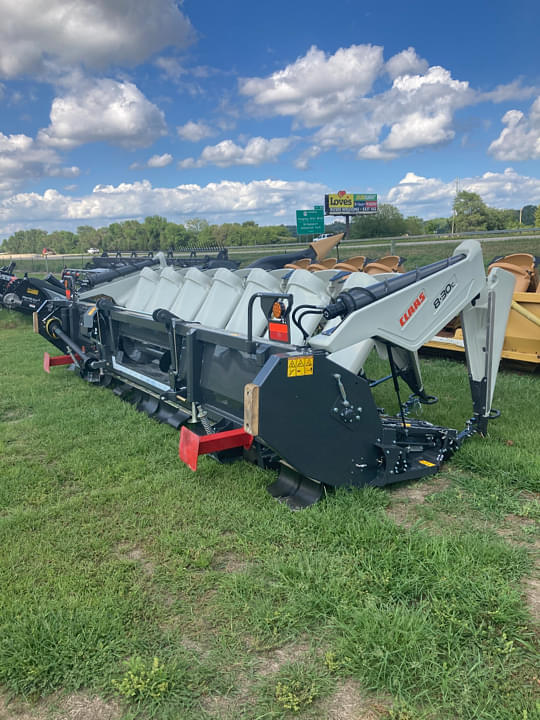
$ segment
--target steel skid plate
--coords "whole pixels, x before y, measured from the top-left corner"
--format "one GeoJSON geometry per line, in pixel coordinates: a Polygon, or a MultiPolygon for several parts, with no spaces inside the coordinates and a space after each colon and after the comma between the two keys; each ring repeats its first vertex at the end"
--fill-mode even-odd
{"type": "Polygon", "coordinates": [[[280,468],[280,472],[277,480],[268,486],[267,490],[274,497],[288,506],[291,510],[298,510],[303,509],[319,501],[324,495],[326,491],[325,486],[302,475],[292,468],[282,463],[280,468]]]}

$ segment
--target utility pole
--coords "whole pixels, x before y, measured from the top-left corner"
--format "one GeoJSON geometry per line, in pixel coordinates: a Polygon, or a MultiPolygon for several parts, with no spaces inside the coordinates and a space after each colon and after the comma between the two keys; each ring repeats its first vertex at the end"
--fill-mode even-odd
{"type": "MultiPolygon", "coordinates": [[[[455,204],[455,200],[454,202],[451,227],[451,234],[453,235],[455,232],[455,221],[456,217],[455,204]]],[[[459,178],[456,178],[456,194],[455,198],[456,200],[458,193],[459,195],[459,178]]]]}

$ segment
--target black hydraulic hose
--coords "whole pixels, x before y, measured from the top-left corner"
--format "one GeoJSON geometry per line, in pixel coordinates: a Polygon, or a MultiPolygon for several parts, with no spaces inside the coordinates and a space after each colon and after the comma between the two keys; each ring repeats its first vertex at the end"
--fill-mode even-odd
{"type": "Polygon", "coordinates": [[[403,428],[406,433],[406,424],[404,411],[402,402],[401,401],[399,386],[398,376],[399,374],[396,367],[393,356],[391,344],[386,345],[391,370],[391,374],[397,399],[399,404],[400,412],[403,428]]]}
{"type": "Polygon", "coordinates": [[[270,270],[282,268],[287,264],[293,263],[306,258],[312,261],[317,257],[315,250],[311,246],[307,248],[296,252],[286,253],[275,255],[265,256],[256,260],[247,266],[249,268],[261,268],[265,270],[270,270]]]}
{"type": "Polygon", "coordinates": [[[318,312],[322,313],[324,309],[322,307],[310,304],[303,304],[299,305],[293,310],[291,318],[294,324],[298,326],[297,323],[297,316],[301,311],[308,310],[318,311],[318,312]]]}
{"type": "Polygon", "coordinates": [[[104,272],[99,272],[94,275],[88,275],[86,279],[86,284],[92,287],[99,284],[110,281],[116,278],[130,274],[149,266],[157,264],[157,260],[145,260],[140,262],[127,265],[114,269],[105,270],[104,272]]]}
{"type": "Polygon", "coordinates": [[[316,315],[314,314],[322,315],[322,309],[318,308],[320,309],[306,310],[300,314],[295,323],[302,333],[304,342],[308,338],[309,334],[308,332],[304,330],[302,323],[304,317],[308,315],[316,315]]]}
{"type": "Polygon", "coordinates": [[[340,293],[334,302],[329,304],[324,310],[323,314],[326,319],[332,319],[340,316],[344,318],[351,313],[387,296],[405,288],[419,281],[458,263],[466,258],[466,254],[460,254],[416,269],[407,273],[399,274],[389,279],[373,284],[368,287],[358,287],[340,293]]]}

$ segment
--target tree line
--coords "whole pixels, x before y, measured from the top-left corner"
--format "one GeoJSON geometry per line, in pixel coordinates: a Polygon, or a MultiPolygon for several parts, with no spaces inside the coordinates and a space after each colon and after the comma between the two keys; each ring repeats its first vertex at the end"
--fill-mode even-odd
{"type": "Polygon", "coordinates": [[[241,245],[260,245],[291,241],[292,237],[287,226],[258,226],[253,220],[242,223],[226,223],[219,225],[211,225],[204,219],[194,218],[183,224],[169,222],[166,218],[158,216],[149,216],[142,222],[131,220],[113,224],[98,229],[88,225],[79,226],[76,232],[62,230],[50,232],[41,229],[19,230],[4,241],[1,247],[3,251],[15,253],[41,253],[45,247],[59,254],[84,253],[93,248],[108,252],[138,250],[136,251],[179,250],[183,248],[241,245]]]}
{"type": "MultiPolygon", "coordinates": [[[[6,239],[0,247],[2,251],[16,253],[41,253],[45,247],[59,254],[85,253],[92,248],[107,252],[130,251],[181,250],[185,248],[220,246],[248,246],[284,243],[297,239],[296,227],[291,225],[261,226],[254,222],[211,224],[200,218],[193,218],[182,224],[170,222],[164,217],[153,215],[140,222],[132,219],[100,228],[85,225],[78,227],[76,232],[61,230],[50,232],[41,229],[19,230],[6,239]]],[[[398,209],[390,204],[380,204],[378,214],[353,218],[350,229],[351,239],[474,231],[511,229],[523,226],[540,227],[540,206],[527,205],[520,210],[490,208],[477,193],[462,191],[456,195],[451,216],[425,220],[416,216],[404,217],[398,209]]],[[[344,222],[336,221],[325,228],[326,232],[344,232],[344,222]]],[[[308,241],[311,237],[298,239],[308,241]]]]}

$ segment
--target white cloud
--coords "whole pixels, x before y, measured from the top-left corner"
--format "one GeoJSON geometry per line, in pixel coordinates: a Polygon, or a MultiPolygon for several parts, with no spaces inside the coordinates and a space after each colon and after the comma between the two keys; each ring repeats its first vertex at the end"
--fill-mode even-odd
{"type": "Polygon", "coordinates": [[[193,122],[195,121],[189,121],[182,126],[177,126],[177,133],[182,139],[194,142],[198,142],[203,139],[211,136],[216,133],[203,121],[193,122]]]}
{"type": "Polygon", "coordinates": [[[315,142],[324,148],[357,149],[359,158],[386,160],[415,149],[447,142],[454,137],[453,120],[456,110],[470,103],[475,95],[467,83],[453,79],[449,71],[439,66],[432,66],[424,75],[401,75],[395,78],[389,90],[369,97],[358,98],[349,110],[322,126],[314,136],[315,142]],[[385,128],[389,128],[387,135],[383,138],[385,128]],[[355,113],[349,112],[352,107],[356,109],[355,113]]]}
{"type": "Polygon", "coordinates": [[[59,148],[69,149],[88,142],[102,141],[130,148],[147,146],[166,133],[166,126],[163,112],[146,98],[133,83],[104,78],[92,80],[82,80],[64,95],[54,99],[51,109],[49,127],[41,130],[38,137],[42,143],[59,148]]]}
{"type": "Polygon", "coordinates": [[[420,112],[413,112],[403,120],[393,124],[389,134],[383,145],[389,150],[407,150],[424,145],[434,145],[452,139],[454,135],[454,131],[450,129],[451,119],[448,112],[441,112],[429,117],[420,112]]]}
{"type": "Polygon", "coordinates": [[[260,137],[255,137],[250,139],[244,147],[239,146],[231,140],[225,140],[213,146],[206,146],[198,159],[187,158],[179,163],[180,168],[197,168],[209,165],[216,165],[220,167],[227,167],[233,165],[260,165],[267,162],[275,162],[281,154],[287,150],[294,141],[294,138],[277,138],[267,139],[260,137]]]}
{"type": "Polygon", "coordinates": [[[392,80],[402,75],[419,74],[425,73],[428,69],[429,65],[427,61],[419,57],[413,47],[409,48],[398,53],[388,60],[385,65],[385,69],[392,80]]]}
{"type": "Polygon", "coordinates": [[[313,145],[308,148],[297,157],[294,163],[295,167],[300,170],[305,170],[309,169],[310,165],[310,161],[316,157],[322,152],[322,148],[317,145],[313,145]]]}
{"type": "Polygon", "coordinates": [[[174,158],[169,153],[165,153],[161,155],[154,155],[148,159],[147,166],[150,168],[161,168],[166,166],[170,164],[174,158]]]}
{"type": "Polygon", "coordinates": [[[496,86],[493,90],[477,94],[477,102],[489,101],[494,103],[498,103],[513,100],[521,100],[526,99],[538,93],[538,87],[530,86],[523,86],[521,77],[509,83],[496,86]]]}
{"type": "Polygon", "coordinates": [[[57,153],[50,148],[43,147],[32,138],[23,134],[13,135],[5,135],[0,132],[0,192],[13,191],[14,187],[26,180],[40,178],[45,176],[54,177],[76,177],[79,173],[79,167],[65,167],[61,165],[61,160],[57,153]]]}
{"type": "Polygon", "coordinates": [[[313,45],[305,55],[299,58],[293,63],[265,78],[252,77],[240,80],[239,87],[240,93],[251,98],[255,106],[269,114],[296,116],[305,126],[315,126],[341,112],[346,103],[369,92],[375,79],[383,67],[382,47],[367,45],[353,45],[347,48],[340,48],[332,55],[328,55],[313,45]]]}
{"type": "Polygon", "coordinates": [[[379,160],[388,160],[396,158],[398,154],[394,151],[386,150],[379,144],[369,144],[362,147],[358,152],[358,157],[362,159],[379,160]]]}
{"type": "Polygon", "coordinates": [[[540,95],[532,105],[528,117],[518,110],[509,110],[502,118],[502,123],[506,126],[502,131],[499,137],[491,143],[488,150],[496,159],[504,161],[521,161],[540,158],[540,95]]]}
{"type": "Polygon", "coordinates": [[[64,68],[81,63],[90,68],[103,69],[111,64],[126,65],[137,65],[156,52],[168,46],[184,48],[192,41],[194,34],[189,20],[181,13],[173,0],[113,0],[71,1],[53,0],[2,0],[0,4],[0,75],[11,77],[25,73],[34,73],[42,70],[49,59],[64,68]]]}
{"type": "Polygon", "coordinates": [[[321,204],[324,194],[328,189],[323,184],[266,179],[247,183],[228,181],[201,186],[194,184],[154,188],[149,181],[121,184],[117,186],[99,185],[88,195],[76,198],[64,195],[52,188],[42,193],[21,193],[0,200],[0,234],[10,233],[6,229],[19,222],[19,227],[51,222],[56,229],[63,222],[72,222],[74,226],[82,220],[103,224],[114,219],[135,218],[156,214],[180,220],[202,215],[219,221],[234,220],[250,217],[259,221],[274,221],[276,216],[286,214],[292,223],[296,208],[321,204]]]}
{"type": "Polygon", "coordinates": [[[354,45],[329,55],[314,47],[293,63],[265,78],[248,78],[240,81],[240,93],[249,97],[253,108],[269,115],[292,115],[297,126],[318,127],[312,139],[313,147],[297,159],[298,167],[306,167],[310,154],[331,149],[356,150],[361,158],[390,159],[419,148],[451,141],[455,133],[453,126],[455,111],[475,101],[475,94],[467,82],[454,79],[448,70],[439,66],[429,67],[427,61],[418,56],[412,46],[383,62],[383,47],[367,45],[354,45]],[[378,77],[382,83],[385,77],[393,80],[388,89],[373,93],[373,83],[378,77]]]}
{"type": "MultiPolygon", "coordinates": [[[[385,200],[396,205],[406,215],[415,214],[425,217],[446,216],[450,214],[456,191],[456,181],[445,182],[438,178],[426,178],[409,171],[403,179],[386,194],[385,200]]],[[[526,204],[535,204],[540,194],[540,179],[521,175],[511,168],[507,168],[503,173],[487,172],[480,176],[460,178],[459,183],[460,189],[479,194],[488,206],[501,208],[519,208],[526,204]]]]}
{"type": "Polygon", "coordinates": [[[162,72],[165,78],[174,82],[178,82],[182,76],[186,74],[186,70],[183,66],[179,59],[172,57],[167,57],[163,56],[155,59],[154,63],[162,72]]]}

